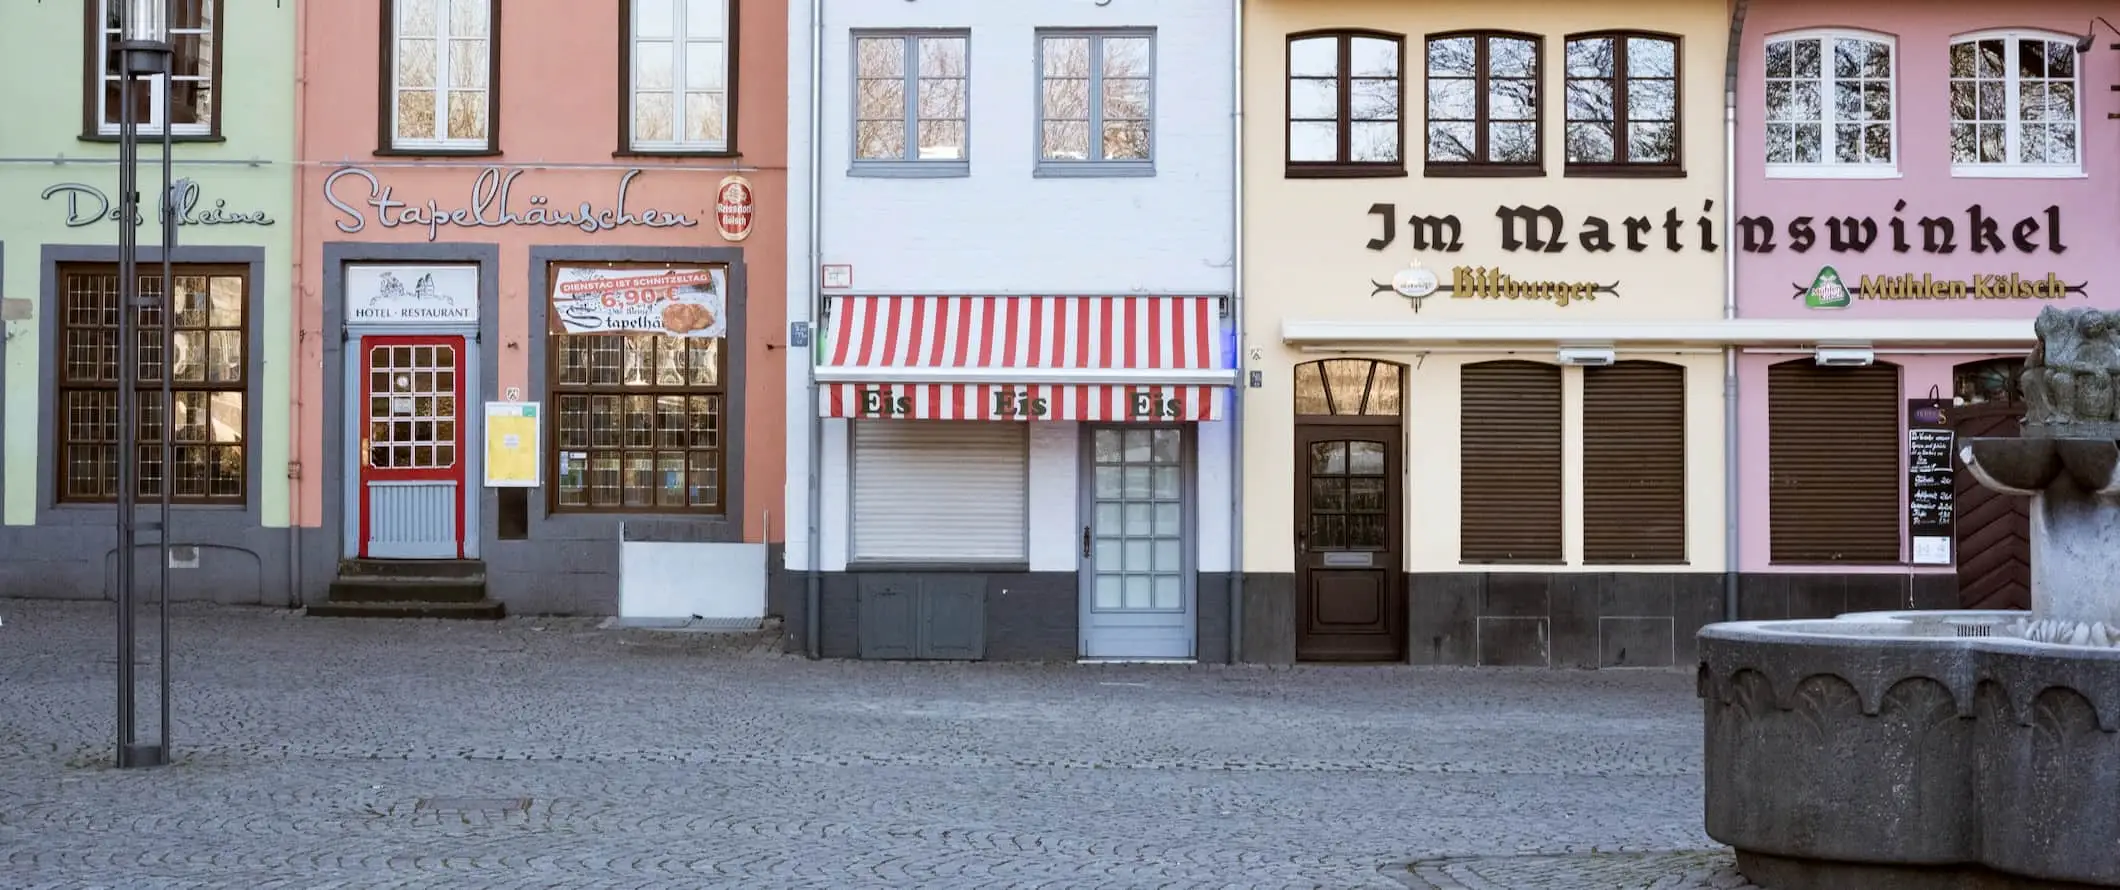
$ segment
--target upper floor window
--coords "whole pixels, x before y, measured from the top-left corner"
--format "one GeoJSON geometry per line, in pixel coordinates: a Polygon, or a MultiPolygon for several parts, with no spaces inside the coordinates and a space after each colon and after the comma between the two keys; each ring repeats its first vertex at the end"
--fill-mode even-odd
{"type": "Polygon", "coordinates": [[[2042,175],[2073,174],[2081,171],[2078,138],[2080,124],[2075,39],[2023,32],[1990,32],[1956,38],[1950,46],[1951,134],[1953,173],[1960,175],[2042,175]]]}
{"type": "Polygon", "coordinates": [[[1769,175],[1887,176],[1896,174],[1895,82],[1894,41],[1888,36],[1854,32],[1814,32],[1769,39],[1765,46],[1766,164],[1769,175]]]}
{"type": "MultiPolygon", "coordinates": [[[[220,29],[222,0],[178,0],[170,7],[171,73],[134,81],[131,102],[140,132],[160,133],[166,126],[173,136],[215,136],[219,134],[218,98],[221,81],[220,29]],[[167,122],[162,118],[165,95],[169,105],[167,122]]],[[[119,39],[118,0],[95,0],[89,4],[88,95],[83,98],[89,124],[83,131],[92,135],[111,136],[119,135],[122,111],[116,47],[119,39]]]]}
{"type": "Polygon", "coordinates": [[[948,32],[863,33],[855,37],[855,81],[853,143],[853,172],[923,176],[968,174],[968,33],[948,32]]]}
{"type": "Polygon", "coordinates": [[[1399,36],[1373,32],[1334,32],[1291,35],[1287,49],[1287,176],[1404,176],[1402,156],[1401,73],[1403,66],[1403,42],[1399,36]]]}
{"type": "Polygon", "coordinates": [[[1570,174],[1602,175],[1681,174],[1678,64],[1679,46],[1677,38],[1651,34],[1617,32],[1570,36],[1566,44],[1566,171],[1570,174]]]}
{"type": "Polygon", "coordinates": [[[1151,114],[1153,91],[1153,37],[1146,31],[1100,33],[1057,31],[1040,33],[1038,53],[1041,74],[1039,151],[1036,170],[1038,175],[1116,175],[1152,173],[1151,114]]]}
{"type": "Polygon", "coordinates": [[[730,150],[731,113],[729,0],[624,0],[626,28],[628,128],[626,149],[637,152],[725,152],[730,150]]]}
{"type": "Polygon", "coordinates": [[[1427,41],[1427,124],[1426,171],[1428,175],[1536,176],[1542,174],[1540,37],[1501,31],[1436,35],[1427,41]]]}
{"type": "Polygon", "coordinates": [[[384,149],[425,153],[486,153],[499,151],[492,96],[498,72],[498,53],[492,36],[498,28],[499,0],[387,0],[383,3],[387,97],[383,107],[384,149]]]}

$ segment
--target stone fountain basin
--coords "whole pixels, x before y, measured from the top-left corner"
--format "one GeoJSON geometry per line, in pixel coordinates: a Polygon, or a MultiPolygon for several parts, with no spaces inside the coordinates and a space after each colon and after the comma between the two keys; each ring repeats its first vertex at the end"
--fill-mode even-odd
{"type": "Polygon", "coordinates": [[[1833,620],[1738,622],[1710,625],[1699,633],[1698,691],[1704,706],[1705,825],[1710,836],[1737,849],[1741,869],[1752,881],[1777,890],[1824,888],[1856,890],[2120,887],[2120,649],[2066,646],[1986,634],[2028,616],[2021,612],[1887,612],[1850,614],[1833,620]]]}

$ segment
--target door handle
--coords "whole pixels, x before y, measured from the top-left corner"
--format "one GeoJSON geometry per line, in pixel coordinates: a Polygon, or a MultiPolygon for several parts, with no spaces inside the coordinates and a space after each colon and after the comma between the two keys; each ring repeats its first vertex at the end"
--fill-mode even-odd
{"type": "Polygon", "coordinates": [[[1299,554],[1307,552],[1307,532],[1299,530],[1296,534],[1296,548],[1299,554]]]}
{"type": "Polygon", "coordinates": [[[367,467],[371,466],[371,440],[367,438],[363,438],[360,442],[360,462],[363,467],[367,467]]]}
{"type": "Polygon", "coordinates": [[[1092,534],[1090,526],[1084,525],[1082,535],[1082,556],[1085,560],[1091,558],[1092,554],[1092,534]]]}

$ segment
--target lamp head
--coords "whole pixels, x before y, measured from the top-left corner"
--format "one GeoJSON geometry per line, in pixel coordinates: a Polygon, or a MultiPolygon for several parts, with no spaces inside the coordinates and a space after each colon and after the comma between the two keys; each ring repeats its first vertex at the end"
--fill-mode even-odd
{"type": "Polygon", "coordinates": [[[168,0],[108,0],[114,4],[124,4],[119,24],[120,40],[128,43],[165,45],[169,43],[168,0]]]}
{"type": "Polygon", "coordinates": [[[2083,54],[2090,51],[2094,43],[2095,37],[2094,33],[2086,33],[2078,38],[2075,43],[2075,50],[2078,55],[2083,54]]]}

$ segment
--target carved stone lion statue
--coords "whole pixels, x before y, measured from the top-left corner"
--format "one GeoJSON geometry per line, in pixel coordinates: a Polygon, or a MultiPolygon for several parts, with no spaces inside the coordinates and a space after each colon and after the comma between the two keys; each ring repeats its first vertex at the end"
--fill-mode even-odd
{"type": "Polygon", "coordinates": [[[2116,375],[2120,375],[2120,313],[2084,308],[2062,310],[2050,306],[2041,310],[2033,325],[2038,342],[2028,358],[2020,382],[2027,408],[2026,423],[2045,425],[2067,425],[2114,422],[2116,418],[2116,375]]]}

